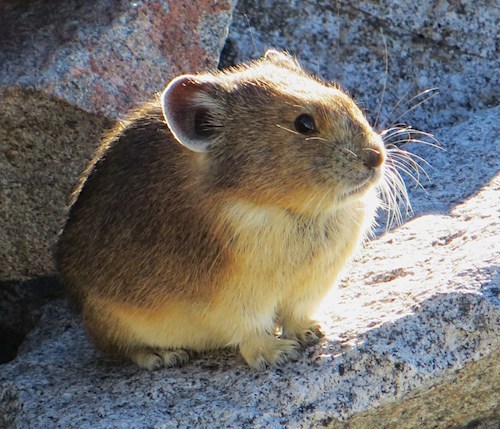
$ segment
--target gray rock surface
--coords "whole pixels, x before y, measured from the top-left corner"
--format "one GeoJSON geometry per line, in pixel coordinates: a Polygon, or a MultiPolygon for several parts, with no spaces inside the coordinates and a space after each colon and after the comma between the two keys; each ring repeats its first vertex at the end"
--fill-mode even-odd
{"type": "Polygon", "coordinates": [[[260,372],[249,370],[235,352],[223,351],[201,356],[187,367],[150,372],[139,371],[131,365],[102,358],[87,340],[79,320],[59,302],[49,305],[36,329],[31,333],[16,360],[0,369],[0,426],[8,428],[92,428],[257,427],[406,428],[497,427],[499,420],[500,281],[496,269],[500,259],[498,246],[499,222],[499,159],[491,156],[497,146],[500,108],[478,112],[466,122],[438,131],[447,153],[435,150],[424,154],[434,167],[430,172],[432,182],[423,184],[429,194],[412,190],[414,207],[419,216],[400,227],[368,243],[363,254],[350,268],[340,284],[325,301],[319,316],[327,333],[327,339],[318,346],[305,351],[302,359],[279,368],[260,372]]]}
{"type": "Polygon", "coordinates": [[[320,76],[339,82],[365,104],[367,112],[375,119],[381,103],[380,126],[406,121],[416,127],[435,130],[440,126],[450,125],[467,118],[475,111],[494,106],[498,103],[500,84],[498,69],[498,25],[500,21],[500,8],[495,0],[426,0],[422,1],[396,0],[381,1],[369,0],[291,0],[239,0],[223,58],[224,65],[259,56],[268,47],[287,49],[298,56],[303,64],[320,76]],[[434,91],[410,101],[413,96],[433,87],[439,87],[439,95],[405,116],[405,112],[434,91]]]}
{"type": "Polygon", "coordinates": [[[232,0],[175,1],[73,0],[41,1],[9,0],[0,4],[0,199],[0,281],[22,280],[52,273],[54,269],[51,250],[64,219],[69,195],[82,171],[98,144],[102,133],[116,118],[162,89],[171,78],[183,72],[201,70],[216,67],[226,35],[234,5],[232,0]]]}
{"type": "Polygon", "coordinates": [[[168,1],[80,0],[35,1],[11,0],[0,5],[0,85],[7,88],[16,87],[34,89],[51,98],[63,100],[88,112],[102,113],[111,118],[116,117],[163,88],[170,79],[178,74],[211,68],[216,65],[225,39],[233,7],[233,0],[203,0],[195,2],[186,0],[168,1]]]}

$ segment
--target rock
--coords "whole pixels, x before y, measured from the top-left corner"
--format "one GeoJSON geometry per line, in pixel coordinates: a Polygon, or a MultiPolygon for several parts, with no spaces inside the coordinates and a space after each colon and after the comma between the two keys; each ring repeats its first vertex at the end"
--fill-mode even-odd
{"type": "Polygon", "coordinates": [[[0,160],[0,281],[25,280],[33,277],[49,275],[55,271],[50,251],[65,217],[67,201],[78,177],[99,143],[102,132],[111,125],[111,121],[142,101],[149,99],[177,74],[216,67],[234,7],[232,0],[174,1],[138,1],[98,0],[90,2],[79,0],[49,2],[37,1],[11,0],[0,4],[0,138],[1,143],[0,160]]]}
{"type": "Polygon", "coordinates": [[[48,98],[63,100],[88,112],[101,113],[110,118],[115,118],[140,102],[150,98],[154,92],[160,91],[173,76],[183,73],[215,67],[226,36],[233,6],[231,0],[173,1],[157,1],[149,0],[130,2],[111,0],[86,1],[74,0],[53,2],[12,0],[0,5],[0,60],[3,66],[0,72],[0,85],[7,88],[16,87],[31,89],[41,92],[48,98]]]}
{"type": "Polygon", "coordinates": [[[500,108],[477,112],[467,122],[439,130],[446,153],[435,150],[426,155],[435,168],[430,172],[434,184],[426,184],[429,195],[426,200],[422,191],[412,191],[417,217],[399,228],[368,243],[362,257],[351,266],[343,280],[326,300],[319,316],[327,333],[326,341],[304,352],[302,359],[279,368],[258,372],[249,369],[236,353],[227,350],[200,356],[186,367],[152,372],[140,371],[130,364],[114,361],[100,356],[87,339],[78,317],[71,314],[61,301],[48,305],[38,325],[28,338],[16,359],[2,367],[0,375],[0,427],[20,429],[42,427],[60,428],[213,427],[329,427],[334,428],[497,427],[500,377],[500,283],[496,268],[500,259],[497,243],[498,233],[499,159],[491,156],[499,132],[495,128],[500,108]],[[479,174],[468,174],[468,184],[462,184],[461,176],[482,163],[479,174]]]}
{"type": "Polygon", "coordinates": [[[472,3],[466,0],[427,0],[418,2],[395,0],[381,2],[363,0],[347,1],[311,0],[301,1],[261,0],[257,1],[239,0],[221,63],[225,65],[259,56],[267,47],[284,48],[297,55],[303,64],[320,76],[339,82],[366,106],[366,111],[376,120],[381,103],[382,107],[378,123],[381,127],[401,121],[429,130],[434,130],[441,126],[450,125],[466,119],[474,112],[497,104],[500,74],[491,72],[498,67],[496,41],[500,11],[494,1],[486,0],[472,3]],[[434,87],[439,87],[439,94],[409,113],[404,113],[428,96],[435,95],[435,90],[416,96],[421,92],[434,87]]]}
{"type": "Polygon", "coordinates": [[[88,113],[67,103],[47,98],[38,92],[13,89],[4,91],[0,96],[0,139],[2,143],[0,155],[0,228],[0,280],[24,280],[34,277],[53,273],[52,247],[55,243],[58,232],[64,223],[70,194],[78,178],[99,142],[103,129],[111,125],[111,121],[92,113],[88,113]]]}
{"type": "Polygon", "coordinates": [[[0,289],[0,345],[0,364],[10,361],[16,356],[18,347],[22,342],[25,336],[34,326],[40,316],[43,304],[62,295],[62,288],[58,279],[53,276],[49,276],[18,282],[20,281],[2,282],[0,289]]]}

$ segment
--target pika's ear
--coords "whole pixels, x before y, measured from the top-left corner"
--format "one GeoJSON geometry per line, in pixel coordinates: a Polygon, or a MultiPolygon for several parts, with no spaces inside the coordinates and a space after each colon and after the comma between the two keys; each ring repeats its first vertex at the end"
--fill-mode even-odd
{"type": "Polygon", "coordinates": [[[266,60],[270,61],[275,64],[291,69],[300,70],[300,66],[296,60],[290,55],[284,51],[279,51],[274,49],[270,49],[265,52],[264,57],[266,60]]]}
{"type": "Polygon", "coordinates": [[[191,75],[181,75],[170,82],[161,95],[161,103],[164,117],[167,125],[176,140],[185,147],[196,152],[205,152],[209,149],[213,136],[220,125],[215,123],[216,111],[219,104],[208,93],[208,89],[215,84],[209,77],[202,77],[191,75]]]}

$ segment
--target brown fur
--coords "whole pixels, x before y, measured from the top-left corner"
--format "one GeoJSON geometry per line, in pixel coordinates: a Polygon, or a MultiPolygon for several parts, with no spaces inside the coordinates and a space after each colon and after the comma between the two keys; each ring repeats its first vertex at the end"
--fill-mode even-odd
{"type": "Polygon", "coordinates": [[[345,93],[306,74],[288,55],[272,52],[260,60],[225,72],[192,76],[168,87],[164,96],[173,94],[171,104],[162,107],[160,99],[144,105],[109,134],[81,179],[58,245],[58,267],[74,299],[79,303],[86,326],[99,349],[128,356],[143,367],[152,368],[186,361],[182,349],[197,350],[237,345],[250,366],[260,367],[296,358],[298,342],[310,343],[321,334],[311,315],[371,225],[376,205],[375,185],[381,175],[385,153],[380,137],[371,129],[359,108],[345,93]],[[294,120],[302,113],[313,115],[318,131],[308,137],[294,130],[294,120]],[[277,325],[284,329],[281,339],[272,334],[277,325]],[[192,120],[174,111],[196,113],[192,120]],[[200,151],[191,150],[200,143],[200,151]]]}

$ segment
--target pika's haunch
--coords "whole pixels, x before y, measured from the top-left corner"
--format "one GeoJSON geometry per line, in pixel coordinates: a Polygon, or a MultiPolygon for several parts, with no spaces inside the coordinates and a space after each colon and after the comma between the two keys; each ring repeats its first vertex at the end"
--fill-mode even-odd
{"type": "Polygon", "coordinates": [[[323,334],[311,315],[366,234],[372,222],[377,204],[377,184],[384,175],[387,154],[380,136],[371,127],[353,100],[338,88],[310,76],[287,54],[271,50],[262,59],[222,72],[179,76],[169,83],[160,98],[139,108],[107,136],[76,189],[65,227],[59,239],[57,255],[59,269],[68,290],[79,305],[86,328],[99,349],[130,358],[141,367],[151,369],[187,362],[188,352],[236,346],[247,363],[256,369],[298,358],[301,346],[316,343],[323,334]]]}

